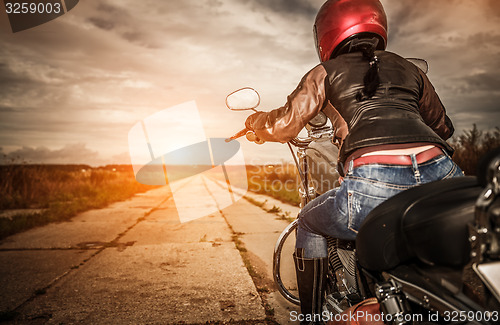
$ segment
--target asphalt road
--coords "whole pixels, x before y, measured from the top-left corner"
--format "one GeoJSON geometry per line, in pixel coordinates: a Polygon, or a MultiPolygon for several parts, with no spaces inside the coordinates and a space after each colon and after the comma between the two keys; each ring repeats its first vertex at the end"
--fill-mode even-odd
{"type": "MultiPolygon", "coordinates": [[[[9,237],[0,242],[0,322],[21,324],[290,324],[290,312],[299,309],[286,301],[277,293],[272,280],[272,257],[275,241],[288,222],[272,211],[281,210],[280,215],[296,216],[298,209],[263,196],[250,194],[227,207],[219,201],[227,191],[221,183],[200,175],[186,180],[179,186],[173,186],[175,196],[167,186],[139,195],[126,201],[113,204],[106,208],[82,213],[68,222],[47,225],[9,237]],[[206,215],[181,224],[177,209],[183,209],[183,214],[206,215]],[[254,202],[266,202],[260,208],[254,202]]],[[[294,283],[290,244],[285,250],[283,277],[287,285],[293,289],[294,283]]]]}

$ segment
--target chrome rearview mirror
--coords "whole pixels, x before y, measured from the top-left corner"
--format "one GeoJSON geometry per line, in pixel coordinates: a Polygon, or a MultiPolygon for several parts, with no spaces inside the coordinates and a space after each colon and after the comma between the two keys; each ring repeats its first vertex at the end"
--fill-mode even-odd
{"type": "Polygon", "coordinates": [[[252,88],[246,87],[233,92],[226,97],[226,105],[229,109],[237,111],[242,110],[252,110],[256,111],[255,109],[260,103],[260,97],[258,92],[252,88]]]}
{"type": "Polygon", "coordinates": [[[406,58],[407,60],[415,65],[419,68],[426,74],[427,74],[429,70],[429,66],[427,61],[423,59],[415,58],[406,58]]]}

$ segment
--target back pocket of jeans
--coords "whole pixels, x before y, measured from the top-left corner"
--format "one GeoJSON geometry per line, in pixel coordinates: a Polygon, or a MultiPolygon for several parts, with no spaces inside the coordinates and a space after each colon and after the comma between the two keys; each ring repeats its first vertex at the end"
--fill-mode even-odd
{"type": "Polygon", "coordinates": [[[373,196],[365,194],[355,191],[348,191],[348,228],[357,234],[358,231],[362,223],[368,214],[377,206],[386,200],[386,198],[373,196]]]}

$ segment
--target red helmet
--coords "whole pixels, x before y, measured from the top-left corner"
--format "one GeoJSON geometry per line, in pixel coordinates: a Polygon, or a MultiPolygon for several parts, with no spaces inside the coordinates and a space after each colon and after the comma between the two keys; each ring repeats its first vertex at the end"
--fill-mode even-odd
{"type": "Polygon", "coordinates": [[[378,35],[383,42],[379,42],[380,49],[385,49],[387,42],[387,20],[385,12],[382,5],[379,0],[327,0],[320,9],[317,15],[314,27],[316,45],[321,62],[329,60],[336,49],[342,42],[347,40],[352,36],[362,33],[367,34],[378,35]]]}

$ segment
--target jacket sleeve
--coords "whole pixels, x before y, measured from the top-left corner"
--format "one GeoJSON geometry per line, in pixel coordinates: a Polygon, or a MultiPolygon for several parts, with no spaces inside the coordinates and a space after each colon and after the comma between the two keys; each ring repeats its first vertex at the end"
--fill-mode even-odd
{"type": "Polygon", "coordinates": [[[423,83],[422,93],[419,103],[420,114],[426,124],[434,130],[442,139],[446,140],[452,136],[454,132],[454,127],[450,118],[446,115],[446,111],[433,86],[423,71],[419,70],[423,83]]]}
{"type": "Polygon", "coordinates": [[[318,65],[307,73],[302,79],[296,89],[287,97],[287,101],[285,105],[269,112],[260,112],[253,114],[247,118],[245,124],[248,129],[253,130],[260,139],[266,141],[272,141],[285,143],[298,135],[301,130],[323,107],[326,99],[325,88],[325,79],[327,75],[326,71],[322,65],[318,65]]]}

